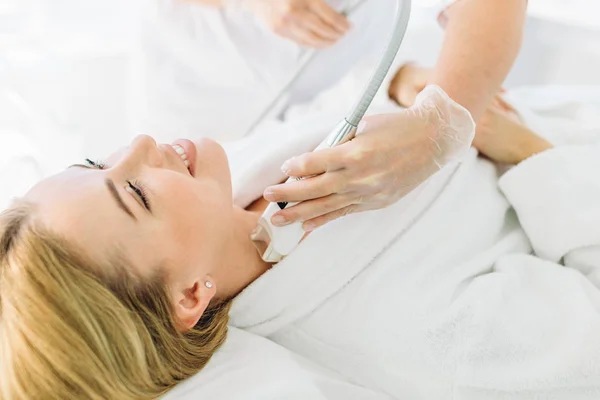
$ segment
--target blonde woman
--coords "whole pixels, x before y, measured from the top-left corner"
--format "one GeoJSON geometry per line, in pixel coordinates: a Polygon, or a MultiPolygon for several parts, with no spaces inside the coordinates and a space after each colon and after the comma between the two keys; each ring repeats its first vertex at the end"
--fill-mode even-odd
{"type": "MultiPolygon", "coordinates": [[[[503,189],[522,220],[523,228],[516,223],[506,198],[497,190],[497,171],[492,163],[470,152],[461,166],[425,173],[415,197],[380,211],[349,216],[314,232],[275,268],[260,259],[250,237],[265,203],[260,200],[240,207],[233,204],[230,171],[224,149],[211,140],[177,141],[172,145],[159,145],[144,135],[102,162],[87,161],[41,182],[0,216],[0,397],[4,400],[39,399],[155,399],[202,369],[225,340],[230,314],[234,325],[269,338],[348,378],[353,382],[392,398],[431,399],[529,398],[551,394],[556,398],[597,399],[600,372],[592,366],[600,347],[590,339],[600,334],[600,291],[584,276],[600,264],[597,253],[600,242],[593,231],[582,229],[582,215],[598,227],[600,221],[588,199],[598,200],[598,183],[579,169],[599,164],[588,147],[571,152],[556,149],[522,125],[512,111],[498,102],[489,109],[476,140],[480,152],[497,161],[517,163],[543,152],[515,168],[509,180],[534,174],[528,185],[503,183],[503,189]],[[540,217],[524,198],[538,199],[550,187],[563,203],[547,198],[546,207],[574,239],[564,246],[550,220],[542,239],[538,228],[540,217]],[[542,171],[555,161],[562,163],[547,177],[542,171]],[[562,258],[583,272],[557,265],[562,258]],[[557,171],[566,171],[563,178],[554,186],[557,171]],[[530,239],[538,257],[530,256],[530,239]],[[548,243],[561,243],[548,251],[548,243]],[[576,252],[585,245],[589,253],[576,252]]],[[[417,160],[431,138],[415,136],[411,142],[411,158],[417,160]]]]}

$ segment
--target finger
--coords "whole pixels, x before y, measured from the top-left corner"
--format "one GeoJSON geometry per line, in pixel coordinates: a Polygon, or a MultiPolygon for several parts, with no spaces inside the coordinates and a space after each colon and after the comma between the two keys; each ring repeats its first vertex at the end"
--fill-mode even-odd
{"type": "Polygon", "coordinates": [[[346,33],[350,27],[350,25],[346,17],[336,11],[332,8],[323,0],[313,0],[310,4],[310,8],[325,22],[342,34],[346,33]]]}
{"type": "Polygon", "coordinates": [[[288,28],[289,36],[294,41],[303,46],[315,48],[322,48],[332,43],[330,41],[326,40],[304,27],[298,24],[298,20],[295,20],[292,25],[288,28]]]}
{"type": "Polygon", "coordinates": [[[360,211],[357,205],[348,205],[348,206],[341,208],[331,212],[306,221],[303,224],[303,228],[306,232],[310,232],[332,221],[340,218],[360,211]]]}
{"type": "Polygon", "coordinates": [[[406,108],[411,107],[414,103],[418,94],[424,89],[417,86],[412,85],[404,88],[399,92],[398,98],[399,97],[398,101],[400,106],[406,108]]]}
{"type": "Polygon", "coordinates": [[[336,211],[337,210],[347,207],[353,203],[350,197],[346,195],[333,194],[328,196],[304,202],[298,204],[280,211],[273,215],[271,221],[275,226],[280,226],[299,221],[305,221],[319,217],[336,211]]]}
{"type": "Polygon", "coordinates": [[[319,17],[311,11],[308,11],[303,13],[303,14],[299,20],[302,26],[311,31],[325,40],[330,41],[328,42],[333,43],[341,38],[342,34],[333,27],[325,22],[319,17]]]}
{"type": "Polygon", "coordinates": [[[335,171],[343,168],[344,159],[346,148],[343,144],[332,148],[321,149],[292,158],[283,163],[281,169],[287,176],[298,177],[305,177],[335,171]]]}
{"type": "Polygon", "coordinates": [[[509,111],[511,109],[509,105],[505,102],[499,94],[496,94],[491,102],[489,108],[492,112],[497,113],[509,111]]]}
{"type": "Polygon", "coordinates": [[[515,111],[514,107],[503,99],[503,97],[498,95],[497,98],[497,100],[500,106],[506,111],[515,111]]]}
{"type": "Polygon", "coordinates": [[[502,108],[498,99],[499,96],[497,94],[492,100],[489,105],[488,110],[489,108],[492,112],[493,111],[496,109],[502,108]]]}
{"type": "Polygon", "coordinates": [[[264,193],[264,198],[270,202],[297,202],[311,200],[327,196],[340,191],[335,190],[343,186],[343,177],[338,172],[332,172],[321,175],[296,181],[273,186],[267,188],[264,193]]]}

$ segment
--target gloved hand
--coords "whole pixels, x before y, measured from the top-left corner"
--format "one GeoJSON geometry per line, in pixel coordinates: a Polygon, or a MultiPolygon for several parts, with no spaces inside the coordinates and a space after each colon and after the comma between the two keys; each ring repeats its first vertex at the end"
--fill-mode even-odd
{"type": "Polygon", "coordinates": [[[345,16],[339,13],[329,6],[325,0],[226,0],[226,4],[230,7],[243,9],[253,14],[277,35],[290,39],[301,45],[316,48],[322,48],[334,44],[349,30],[349,24],[345,16]]]}
{"type": "Polygon", "coordinates": [[[347,214],[382,208],[394,203],[407,194],[444,166],[455,161],[460,161],[469,148],[474,137],[475,125],[469,112],[449,98],[439,86],[427,86],[417,97],[412,107],[393,114],[376,115],[364,118],[364,125],[353,140],[333,148],[320,150],[290,159],[282,167],[286,175],[296,177],[318,176],[270,187],[265,190],[264,197],[271,202],[303,202],[278,212],[272,217],[272,223],[279,226],[298,221],[304,221],[303,228],[308,231],[347,214]]]}

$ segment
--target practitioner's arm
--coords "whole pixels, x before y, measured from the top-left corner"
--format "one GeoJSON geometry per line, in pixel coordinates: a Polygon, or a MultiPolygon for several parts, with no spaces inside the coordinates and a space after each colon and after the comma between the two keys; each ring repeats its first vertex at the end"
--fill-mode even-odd
{"type": "Polygon", "coordinates": [[[428,83],[439,85],[454,100],[469,110],[475,121],[479,119],[506,77],[519,51],[524,25],[527,0],[458,0],[443,13],[442,18],[445,29],[444,43],[436,64],[428,83]]]}
{"type": "Polygon", "coordinates": [[[500,86],[514,60],[520,45],[524,19],[524,0],[509,0],[500,5],[498,0],[489,1],[473,0],[459,0],[442,14],[446,29],[444,46],[434,69],[423,68],[413,64],[406,64],[397,71],[388,90],[389,97],[405,108],[412,105],[417,94],[429,83],[437,83],[458,102],[470,110],[476,121],[500,86]],[[480,18],[494,8],[494,18],[480,18]]]}

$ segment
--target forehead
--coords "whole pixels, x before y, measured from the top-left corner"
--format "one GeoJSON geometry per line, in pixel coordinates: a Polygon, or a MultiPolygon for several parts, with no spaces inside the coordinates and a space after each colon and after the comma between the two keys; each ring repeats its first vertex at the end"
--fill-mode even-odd
{"type": "Polygon", "coordinates": [[[38,211],[36,217],[45,226],[81,247],[89,256],[100,260],[118,248],[127,249],[127,256],[132,258],[133,264],[144,261],[135,259],[144,252],[130,251],[140,246],[142,237],[136,230],[136,223],[120,210],[111,196],[105,184],[105,177],[102,171],[87,170],[82,168],[71,168],[41,182],[37,185],[26,195],[26,199],[36,204],[38,211]]]}

